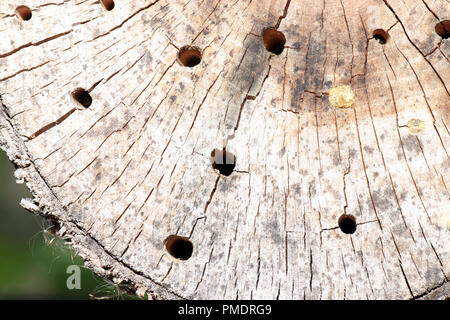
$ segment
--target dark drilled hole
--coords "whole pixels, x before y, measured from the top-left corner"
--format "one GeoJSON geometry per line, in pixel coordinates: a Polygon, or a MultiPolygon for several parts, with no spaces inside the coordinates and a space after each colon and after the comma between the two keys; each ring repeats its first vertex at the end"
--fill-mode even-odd
{"type": "Polygon", "coordinates": [[[213,168],[219,171],[222,175],[229,176],[233,171],[235,167],[236,161],[236,157],[232,153],[225,150],[214,149],[211,153],[212,163],[213,168]]]}
{"type": "Polygon", "coordinates": [[[92,103],[92,98],[89,93],[89,92],[82,88],[77,88],[71,93],[74,100],[78,102],[80,105],[86,108],[90,107],[92,103]]]}
{"type": "Polygon", "coordinates": [[[444,39],[448,39],[450,36],[450,20],[444,20],[439,22],[435,25],[435,29],[436,33],[444,39]]]}
{"type": "Polygon", "coordinates": [[[189,67],[193,67],[197,65],[201,62],[202,57],[202,53],[201,52],[198,48],[189,46],[185,46],[179,50],[178,57],[179,62],[184,66],[189,67]]]}
{"type": "Polygon", "coordinates": [[[188,238],[175,235],[171,235],[166,238],[164,242],[167,252],[172,256],[177,259],[182,260],[188,260],[191,256],[193,252],[193,247],[192,243],[188,238]]]}
{"type": "Polygon", "coordinates": [[[18,6],[15,11],[17,16],[22,20],[27,21],[31,19],[32,17],[32,12],[30,8],[26,6],[22,5],[20,6],[18,6]]]}
{"type": "Polygon", "coordinates": [[[268,51],[277,55],[281,54],[283,51],[285,47],[286,39],[283,33],[278,31],[274,29],[268,28],[270,29],[265,29],[263,32],[263,42],[264,46],[268,51]]]}
{"type": "Polygon", "coordinates": [[[109,11],[113,10],[115,6],[115,4],[113,0],[101,0],[101,3],[106,10],[109,11]]]}
{"type": "Polygon", "coordinates": [[[383,45],[387,42],[389,38],[389,34],[386,31],[382,29],[375,29],[373,33],[373,38],[379,43],[383,45]]]}
{"type": "Polygon", "coordinates": [[[356,220],[354,216],[345,214],[341,216],[338,221],[339,227],[343,233],[348,234],[353,234],[356,230],[356,220]]]}

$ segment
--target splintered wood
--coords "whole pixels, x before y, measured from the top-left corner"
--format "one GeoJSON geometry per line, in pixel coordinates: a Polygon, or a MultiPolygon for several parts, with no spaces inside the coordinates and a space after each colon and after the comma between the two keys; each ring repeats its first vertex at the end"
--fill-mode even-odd
{"type": "Polygon", "coordinates": [[[450,45],[447,28],[450,15],[449,1],[351,0],[235,0],[101,0],[8,1],[0,1],[0,145],[17,167],[16,179],[25,181],[35,198],[22,200],[22,206],[51,220],[93,271],[142,294],[168,299],[406,299],[449,296],[450,257],[449,250],[450,45]]]}

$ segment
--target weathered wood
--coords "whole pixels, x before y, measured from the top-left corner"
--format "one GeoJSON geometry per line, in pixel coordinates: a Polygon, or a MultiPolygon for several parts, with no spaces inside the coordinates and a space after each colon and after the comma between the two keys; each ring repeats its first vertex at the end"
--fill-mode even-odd
{"type": "Polygon", "coordinates": [[[445,0],[379,1],[309,0],[211,0],[21,1],[32,10],[14,13],[19,3],[9,0],[0,2],[0,92],[2,103],[0,118],[0,144],[17,167],[16,178],[25,181],[35,198],[22,200],[23,207],[50,219],[59,226],[58,234],[67,238],[94,272],[158,298],[321,299],[404,299],[449,296],[449,199],[450,43],[448,37],[449,2],[445,0]],[[231,158],[236,160],[235,167],[228,167],[231,158]]]}

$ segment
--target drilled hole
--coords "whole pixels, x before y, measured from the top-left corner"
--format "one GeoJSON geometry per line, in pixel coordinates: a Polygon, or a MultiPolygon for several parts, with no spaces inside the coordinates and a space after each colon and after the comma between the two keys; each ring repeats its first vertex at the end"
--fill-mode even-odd
{"type": "Polygon", "coordinates": [[[373,33],[373,38],[379,43],[383,45],[387,42],[389,38],[389,34],[386,31],[382,29],[375,29],[373,33]]]}
{"type": "Polygon", "coordinates": [[[219,171],[222,175],[229,176],[233,171],[235,167],[236,159],[236,157],[232,153],[225,150],[214,149],[211,153],[212,163],[213,168],[219,171]]]}
{"type": "Polygon", "coordinates": [[[89,93],[89,92],[82,88],[77,88],[71,93],[74,100],[82,106],[86,108],[90,107],[92,103],[92,98],[89,93]]]}
{"type": "Polygon", "coordinates": [[[339,218],[338,223],[339,227],[343,233],[348,234],[353,234],[356,230],[356,220],[354,216],[345,214],[339,218]]]}
{"type": "Polygon", "coordinates": [[[189,67],[193,67],[197,65],[201,62],[202,57],[202,53],[201,52],[198,48],[189,46],[185,46],[179,50],[178,57],[179,62],[184,66],[189,67]]]}
{"type": "Polygon", "coordinates": [[[285,46],[286,40],[286,39],[283,33],[278,31],[274,29],[268,28],[270,29],[265,29],[263,33],[263,42],[264,46],[268,51],[277,55],[281,54],[283,51],[285,46]]]}
{"type": "Polygon", "coordinates": [[[167,252],[172,256],[177,259],[182,260],[188,260],[191,256],[193,252],[193,247],[192,243],[188,238],[175,235],[171,235],[166,238],[164,242],[167,252]]]}
{"type": "Polygon", "coordinates": [[[450,36],[450,20],[444,20],[442,21],[441,21],[435,25],[435,29],[436,33],[444,39],[448,39],[450,36]]]}
{"type": "Polygon", "coordinates": [[[110,11],[114,9],[115,5],[115,4],[113,0],[102,0],[100,1],[103,7],[108,11],[110,11]]]}
{"type": "Polygon", "coordinates": [[[20,6],[18,6],[15,11],[17,16],[21,19],[21,20],[26,21],[30,20],[32,17],[32,12],[30,8],[26,6],[22,5],[20,6]]]}

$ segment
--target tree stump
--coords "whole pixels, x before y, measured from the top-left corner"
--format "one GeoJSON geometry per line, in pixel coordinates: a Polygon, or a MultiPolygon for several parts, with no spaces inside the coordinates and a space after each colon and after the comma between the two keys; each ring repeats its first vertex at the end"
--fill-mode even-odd
{"type": "Polygon", "coordinates": [[[1,1],[0,86],[1,99],[0,144],[17,167],[17,179],[26,183],[35,198],[22,200],[22,206],[54,222],[58,234],[68,240],[92,270],[140,293],[166,299],[385,299],[444,298],[450,296],[449,217],[450,75],[449,2],[445,0],[361,0],[270,0],[100,0],[1,1]]]}

